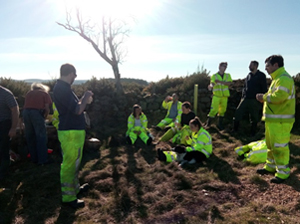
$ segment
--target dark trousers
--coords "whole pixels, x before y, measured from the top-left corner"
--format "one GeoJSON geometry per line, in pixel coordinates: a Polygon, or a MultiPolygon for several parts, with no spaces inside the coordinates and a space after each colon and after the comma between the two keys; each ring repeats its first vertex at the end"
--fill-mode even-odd
{"type": "Polygon", "coordinates": [[[242,99],[235,112],[235,121],[241,121],[246,113],[250,114],[251,123],[253,123],[255,124],[259,122],[261,118],[261,116],[260,112],[262,108],[263,104],[259,102],[255,99],[242,99]]]}
{"type": "Polygon", "coordinates": [[[205,160],[206,160],[206,156],[202,153],[198,151],[190,151],[192,152],[187,152],[183,159],[188,161],[192,161],[190,160],[195,159],[197,163],[199,163],[205,160]]]}
{"type": "Polygon", "coordinates": [[[42,164],[46,162],[47,162],[48,157],[47,150],[47,136],[45,123],[44,118],[41,111],[40,110],[32,109],[24,109],[23,112],[23,116],[25,127],[25,132],[28,148],[32,162],[42,164]]]}
{"type": "Polygon", "coordinates": [[[10,162],[9,147],[10,140],[8,134],[11,127],[11,120],[5,120],[0,122],[0,179],[2,179],[7,175],[9,167],[10,162]]]}

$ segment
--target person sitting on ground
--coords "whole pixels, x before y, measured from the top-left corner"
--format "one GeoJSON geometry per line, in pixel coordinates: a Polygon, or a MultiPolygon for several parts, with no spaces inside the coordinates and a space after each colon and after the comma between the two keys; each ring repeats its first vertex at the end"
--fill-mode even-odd
{"type": "Polygon", "coordinates": [[[163,108],[168,110],[167,113],[166,117],[162,120],[160,122],[155,128],[158,130],[161,130],[165,128],[174,127],[177,122],[178,125],[181,121],[181,117],[182,111],[181,106],[182,108],[182,104],[178,99],[178,95],[175,93],[173,93],[172,96],[167,96],[163,102],[162,101],[162,106],[163,108]]]}
{"type": "Polygon", "coordinates": [[[150,145],[152,141],[152,137],[149,137],[148,132],[148,127],[147,129],[148,121],[146,116],[142,111],[142,107],[137,104],[136,103],[133,107],[133,111],[131,115],[128,118],[128,129],[126,133],[126,140],[128,144],[134,144],[139,136],[141,140],[145,143],[145,144],[150,145]]]}
{"type": "Polygon", "coordinates": [[[255,164],[263,163],[266,161],[267,157],[267,152],[268,150],[265,139],[263,140],[252,142],[246,145],[238,147],[235,148],[235,151],[238,155],[238,159],[249,162],[255,164]]]}
{"type": "Polygon", "coordinates": [[[186,138],[186,136],[190,136],[192,133],[190,128],[189,125],[190,120],[194,119],[195,117],[195,113],[191,110],[191,106],[190,102],[186,101],[183,103],[182,104],[182,109],[181,120],[180,124],[176,125],[167,131],[160,139],[160,141],[165,141],[163,142],[169,141],[172,137],[172,143],[177,144],[187,145],[186,138]]]}
{"type": "Polygon", "coordinates": [[[192,131],[192,138],[187,136],[187,141],[190,146],[186,147],[182,145],[176,146],[171,152],[165,151],[158,149],[158,156],[159,160],[164,160],[168,162],[175,161],[179,161],[181,166],[187,163],[190,164],[199,163],[209,158],[212,153],[212,139],[210,134],[203,128],[199,118],[195,117],[189,124],[192,131]]]}

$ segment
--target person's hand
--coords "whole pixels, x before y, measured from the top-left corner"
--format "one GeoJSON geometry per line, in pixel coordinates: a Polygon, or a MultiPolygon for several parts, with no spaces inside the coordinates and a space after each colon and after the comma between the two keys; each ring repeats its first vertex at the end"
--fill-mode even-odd
{"type": "Polygon", "coordinates": [[[264,102],[263,97],[264,94],[258,93],[260,94],[256,94],[256,98],[259,102],[263,103],[264,102]]]}
{"type": "Polygon", "coordinates": [[[141,131],[137,131],[137,135],[140,135],[141,133],[141,131]]]}
{"type": "Polygon", "coordinates": [[[210,92],[213,88],[213,85],[211,84],[209,85],[207,86],[209,87],[207,87],[210,92]]]}
{"type": "Polygon", "coordinates": [[[14,128],[13,130],[12,127],[9,131],[8,135],[11,139],[12,138],[16,136],[16,129],[14,128]]]}
{"type": "Polygon", "coordinates": [[[191,138],[188,136],[186,136],[185,139],[188,140],[191,138]]]}

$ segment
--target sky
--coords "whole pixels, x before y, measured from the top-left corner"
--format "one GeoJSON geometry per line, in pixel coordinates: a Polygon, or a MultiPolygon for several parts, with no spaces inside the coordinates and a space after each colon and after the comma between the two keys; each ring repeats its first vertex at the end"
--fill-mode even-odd
{"type": "Polygon", "coordinates": [[[119,68],[122,78],[133,78],[156,82],[168,76],[172,78],[190,75],[203,66],[211,75],[217,72],[219,63],[225,61],[229,63],[226,72],[230,73],[233,79],[243,79],[249,72],[249,64],[251,60],[256,60],[260,63],[259,69],[265,72],[264,65],[264,59],[273,54],[281,54],[284,58],[286,70],[293,76],[300,72],[300,12],[300,0],[158,0],[69,0],[0,0],[0,77],[10,78],[19,80],[28,79],[54,79],[59,78],[59,68],[64,63],[71,63],[77,68],[77,80],[84,80],[93,78],[114,78],[111,66],[101,58],[88,42],[77,34],[69,31],[60,26],[55,22],[66,23],[66,8],[71,9],[76,6],[80,8],[86,17],[97,21],[103,15],[109,15],[113,17],[120,17],[127,21],[131,31],[124,43],[127,54],[119,68]]]}

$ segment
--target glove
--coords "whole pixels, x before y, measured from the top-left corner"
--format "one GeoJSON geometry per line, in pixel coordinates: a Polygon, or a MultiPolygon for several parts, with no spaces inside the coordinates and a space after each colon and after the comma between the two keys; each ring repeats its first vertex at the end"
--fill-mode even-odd
{"type": "Polygon", "coordinates": [[[179,145],[175,147],[174,150],[176,153],[185,153],[186,151],[186,147],[182,145],[179,145]]]}

